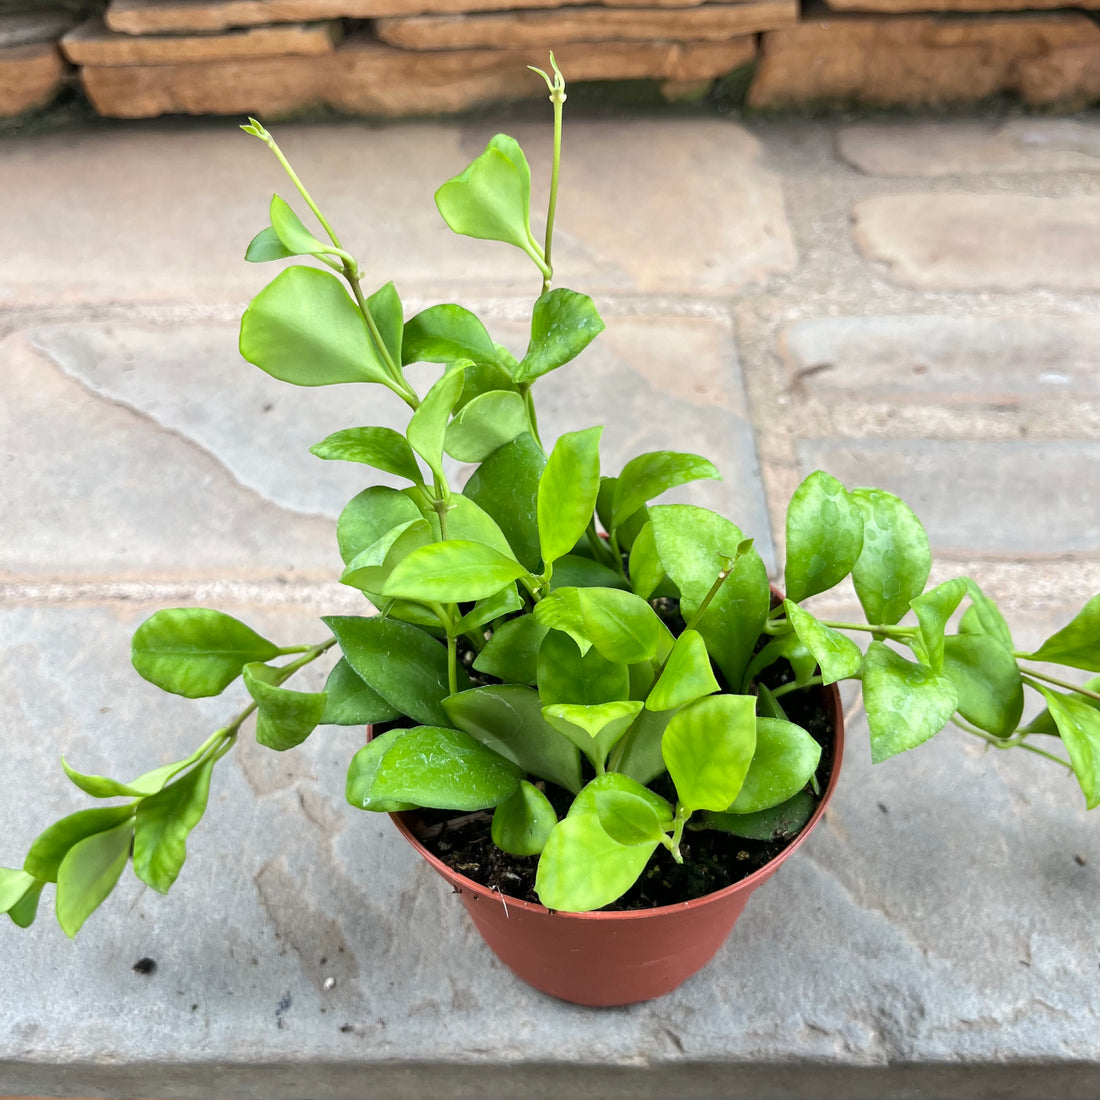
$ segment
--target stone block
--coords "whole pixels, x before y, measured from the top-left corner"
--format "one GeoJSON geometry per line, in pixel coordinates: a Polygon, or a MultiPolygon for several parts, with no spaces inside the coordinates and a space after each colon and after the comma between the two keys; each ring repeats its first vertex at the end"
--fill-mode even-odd
{"type": "Polygon", "coordinates": [[[1100,171],[1100,121],[1086,118],[1037,119],[1017,118],[999,122],[947,120],[861,123],[843,128],[837,136],[838,151],[845,161],[860,171],[872,176],[931,177],[980,174],[1027,174],[1100,171]]]}
{"type": "Polygon", "coordinates": [[[1093,315],[1017,314],[995,317],[928,314],[823,318],[803,321],[784,329],[779,345],[793,388],[820,397],[847,396],[869,401],[914,402],[940,405],[1026,403],[1037,399],[1100,400],[1100,374],[1097,370],[1097,349],[1100,345],[1100,317],[1093,315]]]}
{"type": "Polygon", "coordinates": [[[836,16],[766,33],[759,65],[748,96],[751,107],[776,108],[807,105],[938,106],[978,102],[994,95],[1013,92],[1032,104],[1075,106],[1092,92],[1092,55],[1100,51],[1100,27],[1082,12],[975,17],[929,15],[888,17],[836,16]]]}
{"type": "Polygon", "coordinates": [[[0,8],[0,49],[29,45],[47,41],[54,42],[73,25],[73,16],[62,10],[45,8],[41,11],[35,12],[28,11],[5,14],[0,8]]]}
{"type": "Polygon", "coordinates": [[[1072,4],[1064,0],[825,0],[829,8],[839,12],[872,12],[886,14],[901,14],[919,12],[946,12],[987,13],[991,14],[1020,11],[1038,11],[1071,8],[1094,9],[1100,6],[1100,0],[1072,0],[1072,4]]]}
{"type": "Polygon", "coordinates": [[[0,49],[0,117],[14,116],[49,103],[61,88],[66,74],[66,66],[55,43],[51,41],[0,49]]]}
{"type": "MultiPolygon", "coordinates": [[[[512,11],[504,13],[474,13],[466,15],[429,15],[378,19],[374,28],[381,41],[409,49],[422,50],[482,48],[555,48],[569,42],[722,41],[796,23],[799,12],[795,0],[750,0],[740,4],[704,4],[690,9],[580,7],[549,11],[512,11]]],[[[755,40],[745,38],[742,65],[755,58],[755,40]]]]}
{"type": "Polygon", "coordinates": [[[927,529],[934,551],[945,555],[1055,557],[1075,553],[1094,555],[1100,552],[1100,481],[1094,474],[1100,459],[1100,443],[1094,440],[993,442],[918,440],[849,441],[803,440],[796,447],[803,476],[822,468],[849,486],[872,485],[900,496],[914,510],[927,529]]]}
{"type": "Polygon", "coordinates": [[[339,23],[286,24],[252,27],[215,34],[167,35],[136,36],[110,31],[99,18],[90,20],[66,34],[60,45],[70,62],[81,65],[108,66],[151,65],[258,57],[307,56],[331,54],[340,35],[339,23]]]}
{"type": "Polygon", "coordinates": [[[1083,291],[1100,289],[1100,197],[1085,195],[1051,198],[1001,192],[991,193],[913,193],[876,196],[856,204],[853,210],[854,236],[864,256],[888,265],[890,277],[906,285],[929,288],[1020,290],[1035,287],[1051,287],[1083,291]]]}

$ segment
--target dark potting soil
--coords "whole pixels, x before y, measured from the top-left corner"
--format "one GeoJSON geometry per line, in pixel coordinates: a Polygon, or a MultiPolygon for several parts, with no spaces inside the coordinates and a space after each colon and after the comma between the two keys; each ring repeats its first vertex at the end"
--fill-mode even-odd
{"type": "MultiPolygon", "coordinates": [[[[642,875],[630,890],[604,910],[609,911],[631,911],[680,903],[725,888],[755,873],[782,852],[795,838],[762,841],[739,838],[714,830],[693,831],[688,827],[680,844],[684,862],[678,865],[664,846],[659,846],[642,875]]],[[[420,811],[414,831],[422,844],[450,867],[481,885],[510,897],[538,903],[534,888],[538,857],[517,857],[501,851],[490,839],[491,810],[464,815],[446,811],[420,811]]],[[[783,695],[783,706],[789,720],[805,728],[822,747],[821,761],[814,778],[814,792],[819,800],[831,779],[836,731],[824,705],[824,692],[818,687],[783,695]]],[[[772,690],[794,678],[788,663],[780,660],[759,678],[772,690]]],[[[560,818],[568,808],[571,796],[551,785],[544,789],[560,818]]],[[[665,774],[650,787],[674,803],[675,791],[665,774]]]]}

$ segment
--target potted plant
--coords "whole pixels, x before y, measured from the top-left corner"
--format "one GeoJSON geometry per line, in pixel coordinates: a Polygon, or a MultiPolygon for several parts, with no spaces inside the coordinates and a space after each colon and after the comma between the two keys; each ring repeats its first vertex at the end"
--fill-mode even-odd
{"type": "Polygon", "coordinates": [[[531,233],[531,174],[519,144],[502,134],[435,195],[441,216],[456,233],[510,244],[527,253],[542,279],[525,355],[515,358],[461,305],[440,303],[407,319],[392,282],[366,293],[359,268],[265,129],[253,119],[243,130],[268,144],[321,227],[317,236],[278,195],[245,257],[252,262],[297,258],[254,298],[240,323],[242,356],[276,378],[301,386],[370,382],[390,390],[410,409],[406,429],[354,425],[315,444],[314,456],[372,466],[403,486],[371,485],[346,505],[337,528],[344,583],[364,593],[364,614],[324,618],[331,636],[315,644],[279,645],[223,612],[200,608],[159,610],[133,637],[134,668],[163,690],[194,698],[217,695],[241,677],[252,701],[190,755],[125,782],[64,767],[73,783],[100,803],[61,819],[36,838],[21,868],[0,869],[0,909],[25,928],[34,920],[42,888],[56,882],[56,918],[70,937],[108,896],[127,864],[153,889],[167,893],[184,865],[187,836],[203,816],[214,769],[254,716],[256,740],[276,752],[294,748],[322,723],[370,727],[367,741],[349,763],[346,798],[359,809],[394,814],[403,832],[453,885],[500,956],[534,985],[584,1003],[623,1003],[664,993],[703,964],[721,943],[752,889],[775,870],[820,818],[838,776],[843,735],[836,682],[861,679],[875,762],[915,747],[952,723],[997,749],[1019,748],[1072,769],[1091,808],[1100,803],[1100,677],[1080,686],[1035,664],[1100,673],[1100,595],[1034,652],[1021,653],[994,602],[966,577],[929,587],[929,539],[911,509],[886,491],[846,487],[819,470],[798,486],[787,511],[784,595],[773,590],[753,541],[727,518],[693,505],[654,503],[666,491],[719,472],[698,454],[664,451],[637,456],[613,477],[600,473],[598,427],[584,427],[543,445],[532,392],[537,379],[575,359],[605,327],[590,297],[553,285],[552,253],[565,83],[555,65],[546,79],[554,109],[554,153],[544,240],[531,233]],[[867,623],[833,623],[813,616],[803,602],[851,578],[867,623]],[[339,653],[321,693],[287,686],[294,673],[338,647],[339,653]],[[433,383],[420,393],[404,373],[415,362],[441,365],[433,383]],[[461,490],[448,481],[445,454],[477,467],[461,490]],[[1036,691],[1045,709],[1023,725],[1024,689],[1036,691]]]}

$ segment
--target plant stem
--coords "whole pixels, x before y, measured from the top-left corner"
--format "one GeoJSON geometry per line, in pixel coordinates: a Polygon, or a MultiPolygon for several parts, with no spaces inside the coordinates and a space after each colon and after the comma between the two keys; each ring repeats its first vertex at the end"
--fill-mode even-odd
{"type": "Polygon", "coordinates": [[[389,387],[414,410],[419,407],[419,400],[415,392],[408,383],[399,364],[395,363],[387,348],[363,294],[357,265],[353,261],[349,264],[345,260],[343,274],[351,288],[359,309],[364,318],[373,341],[393,382],[389,387]]]}
{"type": "Polygon", "coordinates": [[[449,694],[453,695],[457,693],[457,648],[455,635],[449,630],[447,636],[448,662],[448,678],[449,694]]]}
{"type": "Polygon", "coordinates": [[[979,729],[957,718],[952,718],[952,723],[962,730],[983,740],[988,744],[1001,750],[1020,748],[1041,756],[1063,766],[1068,770],[1072,770],[1072,764],[1057,756],[1033,745],[1023,740],[1004,740],[979,729]]]}
{"type": "Polygon", "coordinates": [[[541,450],[545,453],[545,449],[539,436],[536,410],[531,392],[533,383],[529,382],[520,384],[519,390],[524,400],[532,437],[541,450]]]}
{"type": "Polygon", "coordinates": [[[879,624],[864,624],[819,620],[823,625],[836,629],[868,632],[902,640],[916,636],[918,632],[917,627],[908,627],[879,624]]]}
{"type": "Polygon", "coordinates": [[[816,675],[809,678],[803,683],[792,681],[781,685],[771,690],[772,698],[778,698],[794,691],[812,686],[823,685],[823,678],[821,675],[816,675]]]}
{"type": "MultiPolygon", "coordinates": [[[[1023,676],[1033,678],[1066,689],[1100,703],[1100,693],[1079,685],[1034,670],[1021,667],[1020,670],[1023,676]]],[[[1037,685],[1029,685],[1034,687],[1037,685]]]]}
{"type": "Polygon", "coordinates": [[[552,52],[549,58],[555,75],[551,88],[550,100],[554,109],[553,160],[544,249],[544,260],[549,270],[543,280],[543,294],[549,290],[553,274],[551,254],[553,233],[556,210],[561,153],[563,105],[566,99],[564,78],[557,66],[552,52]]]}
{"type": "Polygon", "coordinates": [[[729,566],[721,571],[704,598],[687,624],[684,630],[691,630],[695,628],[721,587],[732,571],[733,563],[731,562],[729,566]]]}
{"type": "Polygon", "coordinates": [[[664,837],[663,842],[670,852],[674,861],[680,864],[684,863],[680,849],[684,828],[693,811],[683,809],[683,805],[677,804],[672,835],[664,837]]]}

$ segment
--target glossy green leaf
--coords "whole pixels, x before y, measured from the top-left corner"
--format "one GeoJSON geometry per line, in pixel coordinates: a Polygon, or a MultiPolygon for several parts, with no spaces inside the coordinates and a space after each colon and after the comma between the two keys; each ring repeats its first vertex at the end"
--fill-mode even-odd
{"type": "Polygon", "coordinates": [[[1071,622],[1051,636],[1035,651],[1028,655],[1029,659],[1049,662],[1094,672],[1100,672],[1100,593],[1089,600],[1071,622]]]}
{"type": "Polygon", "coordinates": [[[542,560],[548,566],[571,550],[582,536],[592,519],[600,483],[599,466],[599,442],[604,428],[600,426],[562,435],[556,443],[539,480],[537,494],[537,518],[542,560]]]}
{"type": "Polygon", "coordinates": [[[413,317],[405,324],[402,356],[403,365],[418,362],[451,363],[467,358],[476,364],[496,364],[499,358],[494,344],[481,321],[471,312],[460,306],[452,304],[441,304],[429,308],[413,317]]]}
{"type": "Polygon", "coordinates": [[[491,827],[491,838],[498,848],[511,854],[522,857],[532,856],[541,853],[552,830],[557,823],[557,816],[545,794],[536,787],[524,780],[515,794],[497,806],[494,812],[491,827]]]}
{"type": "Polygon", "coordinates": [[[391,428],[367,426],[347,429],[332,434],[310,448],[311,453],[322,459],[362,463],[419,484],[424,482],[411,448],[403,435],[391,428]]]}
{"type": "Polygon", "coordinates": [[[404,326],[403,307],[393,281],[386,283],[366,299],[367,310],[373,319],[378,330],[390,359],[395,364],[401,363],[404,326]]]}
{"type": "Polygon", "coordinates": [[[41,893],[46,883],[41,880],[35,879],[32,884],[23,895],[7,912],[13,923],[22,928],[31,927],[36,917],[41,893]]]}
{"type": "Polygon", "coordinates": [[[670,710],[656,712],[643,709],[629,730],[618,743],[609,758],[608,767],[643,784],[649,783],[665,772],[666,768],[661,749],[663,735],[669,721],[675,712],[670,710]]]}
{"type": "Polygon", "coordinates": [[[1086,800],[1087,809],[1093,809],[1100,805],[1100,711],[1089,705],[1089,701],[1078,695],[1065,695],[1040,686],[1040,690],[1047,702],[1048,709],[1067,748],[1072,766],[1086,800]]]}
{"type": "Polygon", "coordinates": [[[278,647],[235,618],[217,610],[201,608],[159,610],[139,626],[132,639],[132,664],[140,675],[163,690],[190,698],[216,696],[238,677],[246,663],[269,660],[278,654],[278,647]]]}
{"type": "Polygon", "coordinates": [[[345,788],[346,801],[354,807],[373,812],[397,812],[416,808],[414,803],[389,800],[377,796],[373,789],[375,776],[382,758],[395,741],[409,732],[405,729],[396,729],[376,736],[355,754],[350,763],[345,788]]]}
{"type": "Polygon", "coordinates": [[[677,639],[660,677],[645,701],[645,709],[653,711],[670,710],[687,704],[703,696],[719,691],[720,687],[714,675],[704,641],[697,631],[685,630],[677,639]]]}
{"type": "Polygon", "coordinates": [[[564,587],[597,587],[629,589],[629,583],[623,576],[607,566],[588,557],[584,557],[578,554],[566,554],[555,562],[551,582],[551,590],[564,587]]]}
{"type": "Polygon", "coordinates": [[[516,383],[529,383],[574,359],[603,331],[605,326],[592,300],[586,295],[563,288],[556,288],[541,295],[534,305],[532,316],[530,342],[525,356],[513,373],[516,383]]]}
{"type": "Polygon", "coordinates": [[[864,525],[862,512],[839,481],[820,470],[809,475],[796,489],[789,503],[786,518],[786,550],[785,585],[787,597],[796,602],[834,587],[849,574],[859,557],[863,546],[864,525]]]}
{"type": "Polygon", "coordinates": [[[610,837],[618,843],[630,846],[660,841],[665,832],[660,818],[649,800],[635,793],[623,790],[599,791],[595,797],[598,818],[601,826],[610,837]]]}
{"type": "Polygon", "coordinates": [[[410,418],[406,434],[412,448],[441,480],[445,480],[442,465],[443,450],[448,421],[462,389],[462,371],[447,371],[435,382],[410,418]]]}
{"type": "Polygon", "coordinates": [[[259,744],[277,751],[284,751],[303,743],[322,720],[327,700],[324,692],[310,693],[293,690],[279,686],[282,671],[260,663],[246,665],[243,675],[246,688],[258,707],[256,722],[256,736],[259,744]]]}
{"type": "Polygon", "coordinates": [[[612,771],[608,771],[588,782],[575,798],[568,811],[568,816],[598,815],[598,799],[601,794],[608,792],[624,792],[641,798],[649,803],[663,826],[671,827],[674,817],[673,806],[664,798],[627,775],[612,771]]]}
{"type": "Polygon", "coordinates": [[[627,664],[652,660],[666,630],[653,609],[647,602],[631,592],[608,588],[562,588],[552,592],[537,604],[534,611],[536,618],[545,625],[568,634],[585,650],[587,642],[611,662],[627,664]]]}
{"type": "Polygon", "coordinates": [[[700,699],[677,712],[668,723],[662,739],[662,754],[682,805],[690,810],[725,810],[734,802],[746,777],[755,751],[756,741],[755,699],[751,696],[715,695],[700,699]]]}
{"type": "Polygon", "coordinates": [[[901,752],[914,748],[939,732],[949,721],[956,708],[958,700],[957,690],[949,678],[922,665],[909,662],[881,642],[872,641],[864,658],[863,678],[863,695],[870,733],[872,762],[879,763],[901,752]]]}
{"type": "Polygon", "coordinates": [[[943,661],[945,628],[967,591],[967,581],[962,578],[956,578],[939,585],[911,601],[911,607],[919,623],[920,637],[915,641],[918,645],[918,655],[922,662],[937,672],[942,671],[943,661]]]}
{"type": "Polygon", "coordinates": [[[36,883],[35,877],[22,869],[6,868],[0,867],[0,913],[5,913],[20,902],[29,889],[36,883]]]}
{"type": "Polygon", "coordinates": [[[399,712],[376,692],[357,675],[345,658],[341,658],[333,667],[326,682],[324,693],[326,697],[325,707],[320,723],[345,726],[354,725],[365,725],[389,721],[399,717],[399,712]]]}
{"type": "Polygon", "coordinates": [[[896,624],[909,609],[910,602],[922,594],[930,572],[931,554],[927,535],[913,511],[897,497],[879,489],[854,489],[850,495],[863,512],[864,524],[863,548],[851,573],[856,592],[869,624],[896,624]]]}
{"type": "Polygon", "coordinates": [[[945,641],[942,670],[955,686],[958,696],[957,709],[966,720],[995,736],[1010,737],[1020,724],[1024,703],[1022,679],[1015,659],[995,638],[982,634],[950,635],[945,641]]]}
{"type": "MultiPolygon", "coordinates": [[[[516,557],[507,538],[493,518],[470,498],[457,494],[452,496],[447,511],[447,538],[481,543],[507,557],[516,561],[516,557]]],[[[437,519],[433,513],[431,520],[435,534],[442,538],[437,519]]]]}
{"type": "Polygon", "coordinates": [[[388,801],[409,802],[425,807],[469,811],[494,807],[507,799],[518,789],[523,773],[518,766],[485,746],[463,731],[450,728],[418,726],[396,739],[379,760],[371,788],[373,795],[388,801]]]}
{"type": "Polygon", "coordinates": [[[364,318],[336,275],[314,268],[294,265],[281,273],[254,298],[241,319],[240,352],[244,358],[277,379],[297,385],[310,386],[369,381],[387,383],[388,377],[385,366],[373,345],[364,318]]]}
{"type": "MultiPolygon", "coordinates": [[[[551,631],[544,635],[536,659],[536,678],[541,699],[546,704],[560,703],[593,704],[628,698],[630,689],[629,670],[625,664],[610,661],[593,648],[583,652],[571,638],[559,631],[551,631]]],[[[545,626],[536,618],[537,625],[545,626]]]]}
{"type": "Polygon", "coordinates": [[[631,586],[636,594],[645,599],[650,599],[666,578],[666,574],[658,556],[652,523],[647,520],[634,541],[629,554],[629,574],[631,586]]]}
{"type": "Polygon", "coordinates": [[[201,819],[207,806],[211,776],[215,762],[211,757],[156,795],[143,799],[138,805],[135,822],[133,854],[134,873],[143,881],[160,893],[167,893],[179,875],[186,858],[186,842],[190,833],[201,819]]]}
{"type": "Polygon", "coordinates": [[[543,718],[541,701],[537,692],[527,687],[506,684],[471,689],[449,697],[444,704],[452,722],[483,744],[519,766],[524,772],[552,782],[574,793],[582,787],[578,749],[543,718]]]}
{"type": "Polygon", "coordinates": [[[85,837],[70,848],[61,863],[57,875],[56,912],[58,922],[67,936],[74,937],[94,910],[103,902],[113,889],[129,859],[134,823],[127,821],[108,830],[85,837]]]}
{"type": "Polygon", "coordinates": [[[277,195],[273,195],[269,209],[271,228],[288,255],[323,255],[332,252],[332,245],[326,245],[316,238],[305,226],[291,207],[277,195]]]}
{"type": "Polygon", "coordinates": [[[366,593],[378,593],[382,591],[395,567],[414,551],[433,544],[434,540],[431,524],[419,516],[416,520],[401,524],[382,535],[375,543],[363,550],[348,562],[340,578],[342,583],[357,588],[366,593]]]}
{"type": "Polygon", "coordinates": [[[514,585],[476,602],[474,607],[459,619],[456,632],[463,633],[478,630],[491,621],[523,608],[523,601],[514,585]]]}
{"type": "Polygon", "coordinates": [[[820,761],[821,747],[805,729],[791,722],[770,718],[756,718],[756,750],[740,791],[728,810],[736,814],[756,813],[784,803],[805,787],[815,772],[820,761]]]}
{"type": "Polygon", "coordinates": [[[862,665],[863,656],[858,646],[846,636],[822,623],[789,599],[784,602],[788,619],[796,634],[820,668],[823,684],[829,684],[858,676],[862,665]]]}
{"type": "Polygon", "coordinates": [[[623,700],[592,704],[555,704],[543,707],[543,716],[551,725],[575,744],[591,762],[598,774],[603,771],[609,753],[630,727],[642,708],[642,702],[634,700],[623,700]]]}
{"type": "Polygon", "coordinates": [[[395,566],[382,590],[384,595],[407,599],[448,603],[477,600],[490,596],[525,575],[526,571],[518,562],[481,543],[455,539],[431,544],[413,551],[395,566]]]}
{"type": "Polygon", "coordinates": [[[63,756],[61,760],[63,769],[72,782],[80,789],[96,798],[141,797],[152,795],[161,790],[170,779],[198,760],[204,750],[200,749],[187,758],[154,769],[127,783],[121,782],[104,776],[81,773],[70,767],[63,756]]]}
{"type": "MultiPolygon", "coordinates": [[[[1059,736],[1057,725],[1050,713],[1048,708],[1044,708],[1024,729],[1027,733],[1032,733],[1059,736]]],[[[1086,680],[1082,686],[1086,689],[1095,693],[1100,693],[1100,675],[1086,680]]],[[[1095,709],[1100,710],[1100,700],[1082,696],[1085,703],[1095,709]]]]}
{"type": "Polygon", "coordinates": [[[445,451],[453,457],[463,462],[480,462],[502,446],[524,433],[531,431],[525,400],[515,391],[494,390],[475,397],[463,407],[447,427],[445,438],[445,451]]]}
{"type": "Polygon", "coordinates": [[[693,818],[688,828],[710,828],[744,838],[764,841],[793,838],[808,824],[817,807],[818,801],[810,792],[801,791],[785,802],[771,808],[754,813],[745,814],[708,812],[693,818]]]}
{"type": "Polygon", "coordinates": [[[498,626],[484,648],[474,660],[473,667],[479,672],[496,677],[506,682],[530,685],[536,683],[539,648],[548,632],[548,628],[541,624],[532,615],[523,615],[498,626]]]}
{"type": "Polygon", "coordinates": [[[771,596],[766,569],[757,551],[739,552],[745,541],[740,530],[728,520],[706,509],[688,505],[658,505],[648,508],[658,554],[664,570],[681,593],[681,613],[689,621],[720,574],[733,561],[733,567],[697,625],[713,659],[730,685],[740,684],[769,611],[771,596]]]}
{"type": "Polygon", "coordinates": [[[546,463],[545,455],[530,435],[525,434],[494,452],[472,475],[463,490],[463,495],[477,503],[500,526],[520,563],[531,572],[540,571],[541,553],[537,522],[537,495],[540,478],[546,463]]]}
{"type": "MultiPolygon", "coordinates": [[[[448,725],[449,720],[441,702],[449,694],[446,646],[417,627],[393,620],[348,616],[337,616],[323,619],[337,638],[340,648],[352,669],[378,694],[400,713],[427,725],[448,725]]],[[[457,669],[459,690],[469,685],[468,678],[460,663],[457,669]]]]}
{"type": "Polygon", "coordinates": [[[258,263],[291,258],[295,255],[283,245],[273,227],[269,226],[259,232],[248,245],[244,258],[247,262],[258,263]]]}
{"type": "Polygon", "coordinates": [[[337,536],[342,559],[346,564],[388,532],[399,526],[421,518],[421,514],[415,503],[402,492],[386,486],[373,486],[356,495],[342,511],[337,527],[337,536]]]}
{"type": "Polygon", "coordinates": [[[642,506],[668,490],[702,478],[720,479],[721,475],[711,461],[695,454],[666,451],[658,451],[637,456],[625,465],[615,485],[611,518],[612,529],[616,529],[642,506]]]}
{"type": "Polygon", "coordinates": [[[529,223],[530,173],[524,154],[513,138],[498,134],[491,139],[485,150],[458,175],[441,186],[435,194],[436,205],[445,221],[455,233],[481,239],[495,240],[513,244],[534,257],[538,253],[532,241],[529,223]]]}
{"type": "Polygon", "coordinates": [[[977,584],[971,578],[964,578],[971,604],[964,614],[960,622],[960,632],[971,633],[983,633],[995,638],[1008,652],[1013,652],[1015,648],[1009,627],[993,600],[984,594],[977,584]]]}
{"type": "Polygon", "coordinates": [[[82,840],[94,834],[111,830],[132,818],[134,813],[134,805],[126,805],[82,810],[61,819],[50,826],[39,835],[32,844],[24,862],[24,870],[38,879],[49,882],[56,882],[59,868],[69,850],[82,840]]]}

